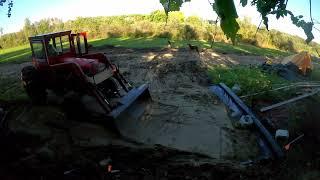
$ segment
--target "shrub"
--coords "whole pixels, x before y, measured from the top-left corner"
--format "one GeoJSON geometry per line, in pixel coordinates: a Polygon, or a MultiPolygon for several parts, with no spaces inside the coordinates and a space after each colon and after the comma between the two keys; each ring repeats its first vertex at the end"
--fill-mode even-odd
{"type": "MultiPolygon", "coordinates": [[[[77,32],[85,31],[89,32],[89,38],[127,37],[157,37],[181,40],[199,40],[228,42],[219,25],[213,24],[203,20],[195,16],[191,16],[186,18],[182,12],[169,12],[168,20],[164,11],[156,11],[148,15],[130,15],[103,17],[79,17],[74,20],[70,20],[65,22],[56,18],[43,19],[37,22],[32,23],[27,18],[23,28],[20,32],[5,34],[0,37],[0,44],[3,49],[28,43],[28,37],[36,34],[45,33],[53,31],[70,30],[77,32]]],[[[274,48],[287,51],[296,52],[305,50],[317,55],[316,50],[320,51],[320,47],[318,43],[311,42],[308,46],[302,38],[273,30],[268,31],[263,27],[256,33],[257,27],[250,23],[250,18],[245,18],[242,20],[238,20],[240,27],[239,34],[237,38],[238,42],[248,43],[257,46],[267,48],[274,48]]]]}

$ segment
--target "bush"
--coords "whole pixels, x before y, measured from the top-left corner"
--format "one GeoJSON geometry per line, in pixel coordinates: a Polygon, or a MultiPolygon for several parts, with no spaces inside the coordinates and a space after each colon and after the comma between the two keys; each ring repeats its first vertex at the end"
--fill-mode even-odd
{"type": "MultiPolygon", "coordinates": [[[[168,20],[164,11],[156,11],[148,15],[129,15],[105,17],[79,17],[74,20],[70,20],[65,22],[56,18],[43,19],[37,22],[32,23],[27,18],[23,28],[20,32],[6,34],[0,37],[0,46],[3,48],[7,48],[29,43],[28,42],[28,37],[37,34],[65,30],[72,30],[75,32],[87,31],[89,34],[89,38],[125,37],[158,37],[182,40],[199,40],[228,42],[224,34],[219,26],[203,20],[195,16],[191,16],[186,18],[182,12],[169,12],[168,20]]],[[[304,41],[302,38],[283,33],[273,30],[268,31],[262,27],[260,29],[256,34],[257,27],[251,24],[249,18],[245,18],[242,20],[238,20],[240,27],[239,34],[237,40],[239,42],[247,43],[264,48],[274,48],[287,51],[296,52],[305,50],[317,55],[315,50],[316,48],[320,49],[319,44],[312,42],[308,45],[304,41]]]]}
{"type": "Polygon", "coordinates": [[[184,26],[183,32],[180,33],[184,35],[184,39],[189,40],[194,40],[198,39],[198,35],[195,29],[189,25],[188,24],[184,26]]]}
{"type": "Polygon", "coordinates": [[[219,66],[215,66],[208,71],[208,75],[214,84],[224,83],[230,88],[236,84],[240,85],[241,89],[238,95],[243,95],[255,93],[271,89],[273,84],[280,84],[286,82],[276,75],[270,74],[263,72],[260,68],[253,66],[237,66],[231,67],[219,66]]]}

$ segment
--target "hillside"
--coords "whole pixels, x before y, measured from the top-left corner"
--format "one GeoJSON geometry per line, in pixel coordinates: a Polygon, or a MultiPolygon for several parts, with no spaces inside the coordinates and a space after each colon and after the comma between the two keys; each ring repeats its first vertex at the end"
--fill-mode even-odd
{"type": "MultiPolygon", "coordinates": [[[[14,33],[6,34],[0,37],[0,46],[4,49],[27,44],[29,36],[55,31],[66,30],[70,29],[76,32],[85,31],[89,33],[90,39],[118,38],[122,37],[135,38],[163,38],[178,41],[183,41],[187,42],[191,40],[198,40],[205,41],[210,44],[212,41],[229,43],[219,26],[212,22],[205,21],[195,16],[186,17],[180,12],[171,12],[166,23],[166,16],[164,12],[156,11],[148,15],[130,15],[106,17],[79,17],[75,20],[71,20],[64,22],[58,18],[43,19],[37,22],[32,22],[28,19],[25,20],[25,24],[21,31],[14,33]]],[[[320,45],[315,43],[306,44],[302,38],[283,33],[275,30],[267,31],[262,28],[256,33],[257,27],[250,23],[250,19],[238,20],[241,27],[238,38],[238,43],[243,43],[265,48],[275,49],[292,52],[298,52],[304,50],[308,51],[317,56],[319,56],[315,49],[320,49],[320,45]]]]}

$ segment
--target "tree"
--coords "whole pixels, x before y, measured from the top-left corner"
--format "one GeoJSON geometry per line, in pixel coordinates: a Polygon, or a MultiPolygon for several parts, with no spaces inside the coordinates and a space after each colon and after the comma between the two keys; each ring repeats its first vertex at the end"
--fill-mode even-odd
{"type": "MultiPolygon", "coordinates": [[[[276,19],[289,15],[293,24],[303,29],[307,37],[306,42],[309,43],[314,37],[312,33],[313,25],[314,25],[311,14],[311,0],[309,0],[310,7],[310,22],[307,22],[302,19],[304,17],[301,15],[295,17],[291,11],[286,9],[288,1],[289,0],[241,0],[240,1],[243,7],[247,5],[249,1],[251,5],[256,6],[257,10],[261,15],[263,21],[268,31],[268,15],[276,15],[276,19]]],[[[208,0],[214,11],[216,12],[220,19],[220,24],[221,28],[226,36],[231,39],[234,44],[235,42],[239,28],[240,28],[238,23],[236,20],[238,17],[236,9],[233,0],[216,0],[213,4],[208,0]]],[[[163,6],[166,14],[171,11],[179,11],[181,6],[184,2],[188,2],[192,0],[160,0],[160,2],[163,6]]]]}
{"type": "Polygon", "coordinates": [[[34,35],[38,33],[37,32],[35,25],[32,23],[31,22],[27,17],[24,22],[24,25],[22,30],[24,37],[24,41],[27,42],[28,42],[28,39],[29,37],[34,35]]]}

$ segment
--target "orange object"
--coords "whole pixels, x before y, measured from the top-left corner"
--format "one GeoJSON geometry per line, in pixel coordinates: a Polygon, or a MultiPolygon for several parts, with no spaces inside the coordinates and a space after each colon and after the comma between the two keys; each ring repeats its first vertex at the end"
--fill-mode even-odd
{"type": "Polygon", "coordinates": [[[287,152],[290,148],[290,144],[288,144],[284,146],[285,150],[287,150],[287,152]]]}
{"type": "Polygon", "coordinates": [[[311,61],[311,57],[309,53],[305,51],[303,51],[297,54],[286,57],[282,60],[281,64],[285,65],[291,63],[297,66],[304,76],[307,72],[309,69],[309,71],[313,69],[313,66],[311,61]]]}
{"type": "Polygon", "coordinates": [[[108,165],[107,168],[107,172],[111,172],[112,170],[112,165],[108,165]]]}
{"type": "Polygon", "coordinates": [[[305,135],[303,134],[302,134],[290,142],[286,145],[284,147],[286,151],[287,149],[287,152],[290,148],[291,143],[292,144],[303,137],[305,135]]]}

